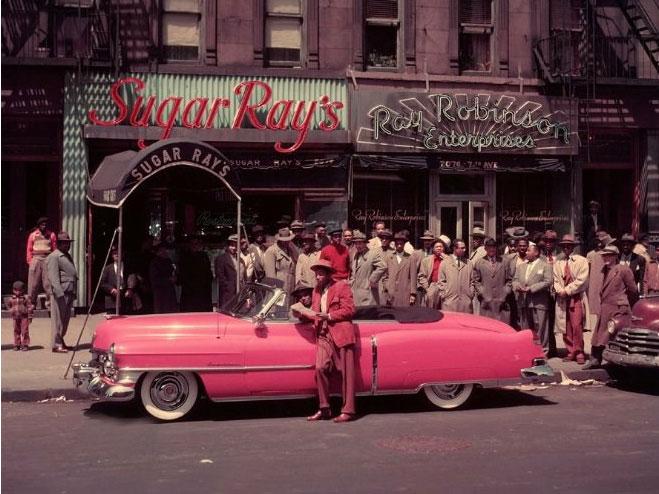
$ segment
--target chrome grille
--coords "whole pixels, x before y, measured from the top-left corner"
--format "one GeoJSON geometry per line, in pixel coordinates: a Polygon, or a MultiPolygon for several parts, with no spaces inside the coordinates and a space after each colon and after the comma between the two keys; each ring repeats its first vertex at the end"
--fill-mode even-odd
{"type": "Polygon", "coordinates": [[[645,329],[639,328],[624,328],[618,332],[613,340],[609,341],[608,349],[612,351],[625,354],[635,354],[651,356],[659,356],[659,333],[645,329]]]}

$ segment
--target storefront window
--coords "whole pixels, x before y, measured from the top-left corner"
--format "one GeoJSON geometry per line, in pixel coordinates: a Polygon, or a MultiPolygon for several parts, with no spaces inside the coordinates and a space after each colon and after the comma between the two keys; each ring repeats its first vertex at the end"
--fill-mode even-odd
{"type": "Polygon", "coordinates": [[[349,213],[349,226],[360,230],[368,236],[373,232],[376,221],[384,221],[387,228],[395,232],[405,229],[409,230],[413,239],[418,238],[426,228],[428,212],[426,190],[427,192],[427,171],[411,171],[401,170],[394,172],[381,172],[366,170],[360,171],[356,170],[353,176],[353,190],[349,213]]]}
{"type": "Polygon", "coordinates": [[[440,177],[440,194],[453,195],[480,195],[485,194],[485,175],[457,174],[447,174],[440,177]]]}

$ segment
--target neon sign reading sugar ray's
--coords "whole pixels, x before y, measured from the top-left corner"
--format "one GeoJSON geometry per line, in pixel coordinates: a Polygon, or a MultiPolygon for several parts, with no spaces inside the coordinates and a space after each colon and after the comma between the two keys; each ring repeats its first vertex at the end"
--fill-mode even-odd
{"type": "Polygon", "coordinates": [[[388,136],[401,136],[421,143],[424,148],[430,150],[460,148],[472,148],[479,152],[510,149],[532,149],[536,147],[538,140],[556,139],[565,144],[570,143],[570,132],[567,124],[555,121],[543,112],[541,104],[529,101],[517,104],[514,98],[506,96],[501,97],[496,100],[487,95],[476,95],[469,97],[462,95],[434,94],[427,97],[428,105],[420,105],[419,99],[413,98],[399,101],[404,109],[394,110],[384,105],[379,105],[371,109],[369,113],[372,123],[372,138],[375,143],[388,140],[388,136]]]}
{"type": "MultiPolygon", "coordinates": [[[[261,130],[293,130],[297,132],[295,141],[287,148],[281,141],[275,142],[274,147],[276,151],[283,153],[295,152],[304,142],[317,115],[323,117],[318,126],[320,130],[329,132],[338,128],[341,122],[337,112],[345,106],[341,101],[331,101],[329,96],[323,95],[313,101],[284,99],[272,100],[273,89],[267,83],[255,80],[244,81],[236,85],[233,91],[238,98],[238,103],[234,111],[231,107],[231,99],[224,97],[197,97],[186,100],[178,96],[169,96],[159,101],[156,95],[143,96],[141,92],[145,89],[145,83],[138,78],[128,77],[117,81],[110,87],[110,96],[119,114],[112,120],[104,120],[99,117],[97,111],[93,109],[88,112],[88,117],[93,124],[101,126],[112,126],[127,124],[137,127],[147,127],[153,122],[162,129],[160,139],[167,139],[171,134],[177,121],[184,127],[192,129],[211,128],[216,127],[217,118],[223,112],[232,112],[231,129],[237,129],[249,127],[261,130]],[[127,103],[122,96],[121,92],[124,87],[132,86],[137,96],[132,104],[127,103]],[[262,122],[257,113],[266,114],[262,122]]],[[[138,144],[141,149],[145,147],[144,141],[139,139],[138,144]]]]}

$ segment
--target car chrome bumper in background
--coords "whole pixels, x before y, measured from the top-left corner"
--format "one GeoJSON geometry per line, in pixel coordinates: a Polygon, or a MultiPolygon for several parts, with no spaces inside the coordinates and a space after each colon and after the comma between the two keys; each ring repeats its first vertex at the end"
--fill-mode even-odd
{"type": "Polygon", "coordinates": [[[616,365],[633,367],[654,368],[659,368],[659,356],[646,355],[640,354],[635,354],[616,352],[608,348],[603,351],[603,358],[607,361],[616,365]]]}
{"type": "Polygon", "coordinates": [[[82,363],[73,364],[73,381],[76,387],[86,385],[86,390],[91,396],[101,400],[114,401],[129,401],[133,399],[135,395],[135,385],[139,377],[139,373],[135,373],[127,372],[119,374],[117,381],[114,381],[103,375],[100,368],[82,363]]]}

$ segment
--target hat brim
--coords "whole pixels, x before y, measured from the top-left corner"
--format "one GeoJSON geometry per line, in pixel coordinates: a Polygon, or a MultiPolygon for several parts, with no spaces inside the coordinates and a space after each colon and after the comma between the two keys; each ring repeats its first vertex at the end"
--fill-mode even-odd
{"type": "Polygon", "coordinates": [[[334,273],[336,270],[332,267],[318,264],[314,264],[309,268],[314,272],[318,270],[324,270],[330,273],[334,273]]]}
{"type": "Polygon", "coordinates": [[[618,254],[618,253],[610,251],[600,251],[598,254],[603,256],[608,255],[613,255],[617,256],[618,254]]]}
{"type": "Polygon", "coordinates": [[[564,245],[570,245],[575,246],[580,244],[580,242],[576,241],[562,241],[558,242],[558,244],[559,246],[564,245]]]}
{"type": "Polygon", "coordinates": [[[296,296],[304,292],[313,292],[314,288],[312,287],[302,287],[304,288],[299,288],[291,292],[291,295],[296,296]]]}
{"type": "Polygon", "coordinates": [[[278,241],[290,241],[294,239],[295,237],[295,235],[285,236],[281,236],[277,234],[276,236],[275,234],[275,240],[278,241]]]}

